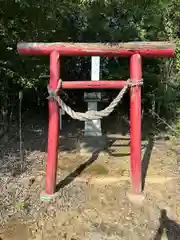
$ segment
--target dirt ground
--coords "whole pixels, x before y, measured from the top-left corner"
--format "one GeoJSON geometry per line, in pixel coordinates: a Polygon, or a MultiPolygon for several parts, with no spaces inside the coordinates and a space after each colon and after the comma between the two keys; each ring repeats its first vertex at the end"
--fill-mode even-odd
{"type": "MultiPolygon", "coordinates": [[[[180,227],[178,224],[180,221],[180,182],[179,178],[180,162],[178,158],[178,150],[179,146],[176,141],[172,137],[168,140],[157,140],[147,139],[142,142],[142,174],[145,198],[142,205],[136,205],[129,201],[127,194],[131,189],[130,183],[129,160],[129,138],[127,134],[126,135],[111,133],[107,134],[107,146],[105,150],[91,156],[86,155],[82,156],[77,148],[78,136],[81,131],[77,128],[71,132],[71,128],[67,127],[69,131],[65,131],[61,134],[60,139],[58,163],[57,186],[58,196],[51,201],[41,201],[40,196],[44,188],[45,172],[47,136],[47,127],[45,121],[33,121],[39,124],[34,124],[29,121],[24,128],[24,161],[21,162],[19,156],[19,145],[17,137],[12,137],[5,143],[1,143],[0,192],[0,240],[47,240],[54,239],[61,240],[65,239],[70,240],[117,240],[121,239],[134,240],[141,240],[180,239],[180,227]]],[[[14,131],[16,134],[16,127],[14,126],[14,131]]]]}

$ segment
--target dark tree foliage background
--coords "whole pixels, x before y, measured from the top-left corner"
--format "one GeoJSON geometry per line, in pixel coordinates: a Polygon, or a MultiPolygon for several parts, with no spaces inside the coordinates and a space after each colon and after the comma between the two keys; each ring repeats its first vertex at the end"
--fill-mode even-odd
{"type": "MultiPolygon", "coordinates": [[[[145,116],[153,119],[154,115],[151,110],[155,111],[159,116],[171,124],[175,124],[177,130],[180,130],[180,122],[178,119],[178,113],[180,109],[180,12],[180,0],[143,0],[136,1],[118,0],[56,0],[52,1],[46,0],[1,0],[0,5],[0,106],[0,121],[3,128],[8,127],[9,122],[16,118],[18,103],[18,94],[21,89],[24,95],[23,104],[24,111],[28,109],[40,109],[44,111],[47,109],[47,91],[46,87],[48,82],[49,70],[49,57],[29,57],[19,56],[16,50],[16,46],[19,41],[50,42],[60,41],[71,42],[114,42],[137,41],[177,41],[176,59],[143,59],[143,73],[144,85],[142,91],[143,95],[142,104],[145,116]]],[[[90,79],[90,58],[83,58],[77,57],[69,58],[61,58],[61,76],[63,80],[90,79]]],[[[128,59],[116,58],[101,58],[101,74],[103,79],[120,79],[129,77],[129,72],[128,59]]],[[[71,106],[75,101],[77,110],[79,106],[79,103],[83,101],[83,91],[76,91],[62,91],[62,96],[71,106]]],[[[117,91],[103,91],[110,99],[117,94],[117,91]]],[[[123,109],[128,109],[128,95],[123,103],[123,109]]]]}

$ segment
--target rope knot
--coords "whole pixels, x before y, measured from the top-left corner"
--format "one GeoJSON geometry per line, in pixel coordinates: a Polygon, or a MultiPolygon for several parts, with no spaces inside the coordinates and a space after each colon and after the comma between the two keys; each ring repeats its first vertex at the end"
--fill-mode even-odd
{"type": "Polygon", "coordinates": [[[143,85],[143,79],[139,80],[135,82],[130,79],[127,80],[127,85],[130,87],[135,87],[143,85]]]}
{"type": "Polygon", "coordinates": [[[62,82],[61,78],[58,82],[57,86],[55,90],[51,89],[49,85],[47,87],[49,95],[47,99],[55,99],[57,96],[57,94],[62,86],[62,82]]]}

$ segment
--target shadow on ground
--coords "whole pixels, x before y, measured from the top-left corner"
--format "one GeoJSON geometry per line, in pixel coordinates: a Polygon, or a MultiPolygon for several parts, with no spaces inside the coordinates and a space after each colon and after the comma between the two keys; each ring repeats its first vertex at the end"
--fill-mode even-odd
{"type": "Polygon", "coordinates": [[[151,154],[153,149],[154,143],[154,139],[151,135],[151,137],[149,137],[148,142],[146,146],[146,147],[143,157],[141,167],[142,173],[141,171],[142,177],[141,175],[142,179],[142,191],[144,190],[146,177],[147,175],[148,168],[150,161],[151,154]]]}
{"type": "MultiPolygon", "coordinates": [[[[97,150],[99,151],[94,152],[90,158],[79,166],[71,173],[57,185],[56,190],[57,191],[71,183],[74,179],[84,172],[87,167],[88,167],[96,161],[101,150],[97,150]]],[[[142,144],[142,149],[145,149],[142,161],[142,191],[144,190],[147,173],[151,155],[153,149],[154,143],[154,138],[152,137],[150,137],[147,143],[148,144],[142,144]]],[[[104,150],[111,156],[120,157],[124,157],[129,156],[129,153],[126,153],[122,152],[119,154],[112,154],[111,149],[111,148],[113,144],[116,140],[120,140],[124,141],[124,140],[128,143],[116,144],[113,146],[120,148],[121,150],[121,147],[128,147],[129,149],[129,139],[124,137],[120,138],[115,138],[109,137],[108,140],[107,148],[104,150]]]]}
{"type": "Polygon", "coordinates": [[[180,240],[180,225],[178,224],[174,221],[170,219],[169,218],[165,209],[162,209],[161,211],[160,220],[159,218],[160,225],[155,236],[153,240],[161,240],[165,238],[165,236],[167,240],[180,240]]]}
{"type": "MultiPolygon", "coordinates": [[[[0,164],[1,164],[0,173],[5,174],[9,173],[15,176],[21,175],[22,173],[27,171],[36,162],[36,158],[32,157],[31,161],[27,161],[28,156],[32,154],[33,152],[37,152],[47,154],[47,144],[48,122],[48,116],[47,116],[41,113],[34,115],[29,115],[22,119],[22,128],[23,154],[24,158],[22,160],[20,157],[20,143],[19,130],[18,123],[13,125],[12,129],[6,141],[1,141],[3,139],[0,139],[0,164]]],[[[72,120],[69,116],[65,115],[63,121],[63,128],[60,132],[59,150],[68,152],[77,151],[77,139],[81,136],[83,136],[84,123],[76,120],[72,120]]],[[[105,120],[106,126],[104,132],[107,132],[107,128],[111,131],[112,122],[111,117],[105,120]]],[[[125,130],[125,128],[121,127],[119,129],[125,130]]],[[[125,134],[125,132],[122,133],[125,134]]]]}
{"type": "MultiPolygon", "coordinates": [[[[19,138],[18,125],[14,127],[8,141],[4,144],[0,144],[0,165],[1,163],[0,173],[5,173],[10,172],[14,176],[18,176],[24,172],[34,164],[37,162],[35,157],[28,161],[26,159],[32,152],[47,153],[47,139],[48,125],[47,116],[43,116],[42,114],[37,114],[36,116],[28,117],[27,119],[23,119],[23,150],[24,156],[23,163],[20,158],[19,145],[19,138]]],[[[113,137],[108,137],[107,145],[104,150],[110,156],[119,158],[124,157],[130,157],[130,148],[129,127],[127,122],[122,119],[117,118],[109,116],[102,122],[103,130],[103,134],[111,135],[112,133],[113,137]],[[112,149],[112,146],[119,150],[117,151],[112,149]],[[116,140],[121,143],[116,144],[116,140]]],[[[77,151],[77,139],[82,136],[83,136],[84,122],[82,122],[70,119],[71,117],[65,116],[63,122],[63,128],[60,132],[59,150],[61,151],[70,152],[77,151]]],[[[148,139],[148,145],[142,143],[142,149],[146,148],[144,156],[142,162],[142,179],[145,179],[149,162],[150,156],[153,146],[153,140],[148,138],[150,137],[144,131],[143,134],[144,138],[148,139]]],[[[85,163],[81,166],[78,167],[75,171],[70,177],[71,178],[81,173],[86,167],[94,162],[97,157],[97,153],[85,163]]],[[[61,188],[67,182],[67,179],[60,183],[61,188]]],[[[143,187],[144,189],[145,180],[143,180],[143,187]]]]}
{"type": "Polygon", "coordinates": [[[56,191],[58,191],[62,188],[63,188],[69,184],[77,177],[89,166],[98,158],[99,152],[99,151],[96,152],[92,154],[92,155],[87,161],[83,163],[79,166],[71,173],[64,179],[58,183],[56,187],[56,191]]]}

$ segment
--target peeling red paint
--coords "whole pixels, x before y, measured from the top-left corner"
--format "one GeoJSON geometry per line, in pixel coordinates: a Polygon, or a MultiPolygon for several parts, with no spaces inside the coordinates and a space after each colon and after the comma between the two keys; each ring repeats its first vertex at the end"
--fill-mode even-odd
{"type": "Polygon", "coordinates": [[[140,54],[141,56],[148,57],[174,57],[175,49],[175,48],[174,44],[168,44],[162,43],[162,46],[158,46],[161,44],[156,44],[157,46],[156,48],[153,44],[153,48],[149,43],[144,44],[144,48],[142,48],[143,44],[143,41],[140,45],[140,42],[139,44],[135,43],[134,45],[138,45],[136,49],[132,49],[132,47],[129,42],[128,44],[127,42],[125,46],[120,44],[114,45],[110,45],[100,44],[99,47],[93,47],[97,45],[97,44],[82,43],[82,47],[81,44],[59,43],[50,44],[48,43],[39,43],[35,44],[31,43],[20,43],[17,45],[17,49],[20,54],[25,55],[48,55],[53,51],[57,51],[60,55],[65,56],[107,56],[116,57],[114,56],[128,57],[132,56],[134,54],[140,54]],[[124,47],[127,45],[127,48],[124,47]]]}

